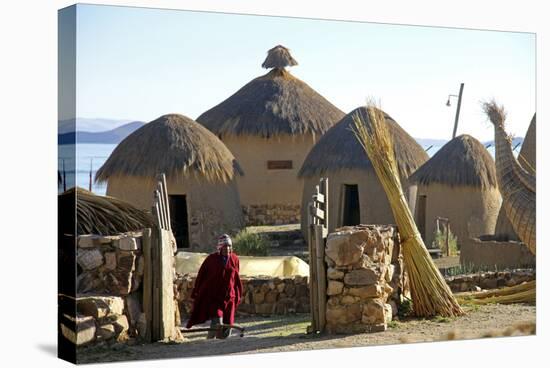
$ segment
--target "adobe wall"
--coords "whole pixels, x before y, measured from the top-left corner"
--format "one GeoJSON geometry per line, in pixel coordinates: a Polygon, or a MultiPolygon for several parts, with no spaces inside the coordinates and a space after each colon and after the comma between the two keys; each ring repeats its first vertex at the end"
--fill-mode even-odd
{"type": "Polygon", "coordinates": [[[506,268],[533,267],[536,265],[536,258],[529,250],[527,246],[523,243],[518,241],[500,241],[497,237],[483,236],[479,238],[470,238],[462,243],[460,254],[460,263],[463,265],[498,267],[500,269],[506,268]]]}

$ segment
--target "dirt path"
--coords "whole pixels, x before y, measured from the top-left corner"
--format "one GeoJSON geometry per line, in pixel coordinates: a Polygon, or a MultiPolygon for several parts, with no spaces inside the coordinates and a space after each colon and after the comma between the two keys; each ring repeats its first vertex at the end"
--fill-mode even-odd
{"type": "MultiPolygon", "coordinates": [[[[366,334],[344,335],[306,335],[304,331],[309,322],[309,315],[286,316],[266,318],[253,318],[241,319],[237,322],[247,327],[246,337],[232,336],[226,340],[205,340],[206,333],[189,334],[184,343],[159,343],[129,346],[121,344],[103,347],[81,348],[78,352],[78,363],[85,363],[127,360],[173,358],[264,352],[276,352],[391,344],[413,342],[446,340],[450,338],[477,338],[489,335],[502,335],[505,329],[522,324],[533,325],[536,319],[535,306],[517,305],[489,305],[466,309],[468,315],[454,319],[412,320],[404,322],[393,322],[386,332],[366,334]]],[[[532,330],[519,330],[515,329],[504,334],[520,335],[531,334],[532,330]]]]}

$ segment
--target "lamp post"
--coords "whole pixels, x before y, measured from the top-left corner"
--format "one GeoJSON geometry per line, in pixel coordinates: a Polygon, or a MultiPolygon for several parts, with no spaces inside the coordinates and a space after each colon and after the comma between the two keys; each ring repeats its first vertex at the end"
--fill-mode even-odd
{"type": "Polygon", "coordinates": [[[455,119],[452,138],[454,139],[456,136],[457,127],[458,123],[461,104],[462,95],[464,86],[464,83],[461,83],[459,93],[458,95],[450,94],[448,95],[448,99],[446,105],[447,106],[451,106],[450,98],[452,97],[456,97],[458,98],[457,107],[455,115],[455,119]]]}

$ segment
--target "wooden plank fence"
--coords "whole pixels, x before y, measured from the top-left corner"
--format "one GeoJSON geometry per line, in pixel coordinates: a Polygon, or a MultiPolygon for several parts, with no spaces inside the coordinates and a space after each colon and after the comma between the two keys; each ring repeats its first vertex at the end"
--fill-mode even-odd
{"type": "Polygon", "coordinates": [[[152,214],[156,226],[152,229],[145,229],[143,236],[143,254],[145,262],[143,281],[143,306],[147,321],[146,341],[157,341],[172,338],[178,334],[175,324],[175,307],[173,285],[174,254],[177,250],[174,237],[171,231],[169,205],[165,175],[161,174],[158,178],[157,186],[153,194],[152,214]]]}
{"type": "Polygon", "coordinates": [[[328,232],[329,205],[328,202],[328,178],[321,178],[319,184],[315,187],[315,191],[308,205],[308,233],[307,237],[309,254],[310,274],[310,299],[311,321],[310,332],[324,332],[326,321],[326,287],[327,289],[325,254],[325,243],[328,232]]]}

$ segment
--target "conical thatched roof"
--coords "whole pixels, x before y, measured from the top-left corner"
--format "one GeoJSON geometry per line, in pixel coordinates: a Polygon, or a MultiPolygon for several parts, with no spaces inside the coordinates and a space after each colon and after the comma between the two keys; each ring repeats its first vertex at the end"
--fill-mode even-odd
{"type": "Polygon", "coordinates": [[[436,154],[416,171],[408,180],[425,185],[433,183],[438,183],[453,186],[468,186],[486,188],[497,187],[497,181],[495,163],[493,159],[485,147],[476,139],[469,135],[461,135],[456,137],[443,146],[436,154]]]}
{"type": "Polygon", "coordinates": [[[283,68],[287,66],[293,66],[298,65],[297,61],[293,58],[289,51],[289,49],[281,45],[278,45],[268,51],[268,54],[265,60],[262,64],[262,67],[267,69],[272,68],[283,68]]]}
{"type": "MultiPolygon", "coordinates": [[[[316,175],[321,175],[325,172],[346,169],[373,170],[373,166],[364,150],[351,130],[354,126],[353,117],[356,113],[360,113],[368,122],[368,115],[365,107],[359,107],[348,114],[325,134],[320,139],[307,156],[299,173],[299,177],[308,177],[316,175]]],[[[400,176],[406,178],[428,159],[428,156],[422,147],[388,115],[384,114],[394,143],[394,149],[400,176]]]]}
{"type": "Polygon", "coordinates": [[[74,216],[76,212],[76,229],[77,235],[89,234],[104,235],[113,235],[126,232],[140,230],[146,228],[152,228],[154,225],[151,215],[146,212],[137,208],[130,204],[119,199],[107,196],[99,196],[81,188],[72,188],[63,193],[58,196],[58,210],[62,214],[59,226],[61,233],[68,234],[74,234],[75,229],[74,216]]]}
{"type": "MultiPolygon", "coordinates": [[[[248,135],[268,138],[272,136],[282,135],[323,134],[345,114],[302,81],[292,75],[283,68],[276,67],[265,75],[259,77],[251,81],[227,99],[198,117],[197,121],[219,136],[230,135],[248,135]]],[[[280,55],[272,52],[273,48],[263,65],[277,65],[272,59],[284,58],[270,55],[280,55]]]]}
{"type": "Polygon", "coordinates": [[[243,175],[234,157],[224,144],[213,134],[202,126],[191,119],[182,115],[174,114],[167,114],[143,126],[124,139],[115,149],[103,166],[98,170],[95,180],[99,182],[106,181],[113,176],[132,176],[148,178],[155,178],[161,173],[176,179],[184,175],[192,175],[211,181],[219,181],[226,182],[232,179],[235,173],[243,175]]]}

